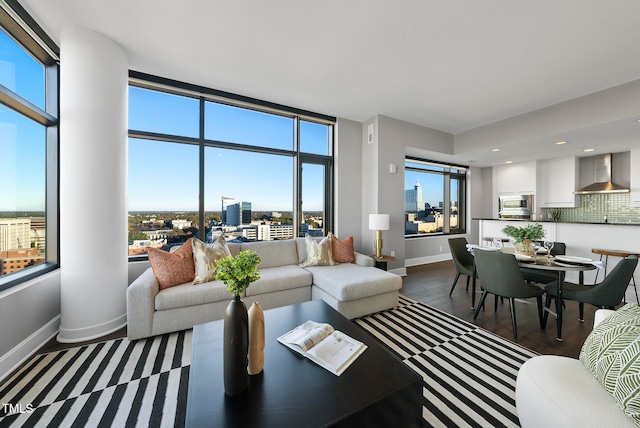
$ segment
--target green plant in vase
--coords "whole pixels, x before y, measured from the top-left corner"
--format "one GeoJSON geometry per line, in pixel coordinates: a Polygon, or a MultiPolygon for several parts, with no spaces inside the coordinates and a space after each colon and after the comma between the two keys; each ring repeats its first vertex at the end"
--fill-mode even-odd
{"type": "Polygon", "coordinates": [[[504,234],[514,239],[514,242],[517,252],[525,254],[535,254],[535,249],[533,246],[533,241],[538,241],[544,239],[545,233],[542,224],[538,223],[532,223],[526,226],[519,226],[507,225],[501,230],[504,234]]]}
{"type": "Polygon", "coordinates": [[[216,266],[216,279],[223,281],[229,291],[234,295],[234,299],[229,304],[225,313],[223,335],[223,357],[225,393],[229,396],[236,396],[240,394],[248,387],[248,351],[249,347],[248,314],[246,306],[240,297],[250,284],[260,278],[260,274],[257,268],[261,261],[260,257],[253,251],[245,250],[234,257],[230,255],[217,261],[216,266]]]}
{"type": "Polygon", "coordinates": [[[234,257],[230,255],[217,261],[216,266],[216,279],[223,281],[229,291],[235,296],[241,296],[246,288],[253,282],[260,278],[260,274],[257,268],[261,261],[260,257],[254,252],[250,250],[244,250],[234,257]]]}

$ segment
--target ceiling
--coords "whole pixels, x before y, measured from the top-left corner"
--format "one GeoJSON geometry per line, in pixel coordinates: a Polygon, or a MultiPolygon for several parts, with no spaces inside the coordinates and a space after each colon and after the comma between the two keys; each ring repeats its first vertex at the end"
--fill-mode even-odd
{"type": "MultiPolygon", "coordinates": [[[[528,2],[501,0],[398,0],[364,0],[309,2],[289,0],[249,1],[193,0],[182,2],[163,0],[18,0],[57,44],[64,29],[76,26],[92,29],[118,42],[128,53],[131,69],[360,122],[379,114],[455,134],[470,130],[640,79],[640,3],[636,0],[539,0],[528,2]]],[[[598,151],[616,151],[616,147],[629,147],[616,141],[640,141],[639,126],[612,122],[591,129],[585,128],[563,138],[593,138],[596,132],[606,132],[606,146],[598,151]]],[[[480,166],[504,161],[485,149],[452,157],[461,162],[474,161],[480,166]]],[[[582,155],[583,142],[562,148],[569,154],[582,155]]],[[[520,154],[542,142],[534,138],[522,143],[520,154]]],[[[545,143],[555,136],[545,135],[545,143]]]]}

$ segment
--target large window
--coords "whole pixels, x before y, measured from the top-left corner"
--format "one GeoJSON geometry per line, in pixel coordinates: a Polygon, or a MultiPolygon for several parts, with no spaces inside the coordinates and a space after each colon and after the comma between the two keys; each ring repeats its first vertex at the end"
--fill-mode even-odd
{"type": "Polygon", "coordinates": [[[4,289],[55,268],[58,254],[57,213],[58,91],[58,66],[54,58],[56,49],[37,37],[42,30],[29,28],[23,19],[28,18],[23,10],[10,12],[15,19],[1,5],[0,15],[0,290],[4,289]]]}
{"type": "Polygon", "coordinates": [[[129,99],[129,256],[145,254],[149,247],[166,248],[195,236],[209,243],[222,233],[229,240],[243,241],[285,239],[306,234],[323,235],[330,229],[332,220],[331,195],[333,123],[335,119],[208,89],[173,81],[168,85],[165,79],[131,72],[129,99]]]}
{"type": "Polygon", "coordinates": [[[465,207],[466,171],[465,167],[437,163],[414,158],[407,158],[405,162],[405,237],[412,237],[439,234],[448,234],[465,233],[466,213],[465,207]]]}

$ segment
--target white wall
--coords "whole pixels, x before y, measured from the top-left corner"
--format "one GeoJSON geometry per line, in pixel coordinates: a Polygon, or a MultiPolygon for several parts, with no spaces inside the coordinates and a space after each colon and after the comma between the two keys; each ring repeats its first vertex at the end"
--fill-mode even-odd
{"type": "Polygon", "coordinates": [[[352,235],[354,239],[354,247],[360,251],[362,247],[362,230],[361,225],[362,199],[362,123],[338,118],[335,128],[336,142],[334,149],[334,198],[335,204],[334,233],[340,240],[352,235]]]}
{"type": "MultiPolygon", "coordinates": [[[[383,254],[389,254],[393,250],[398,261],[389,263],[389,269],[400,274],[405,273],[405,267],[449,258],[448,237],[444,236],[421,237],[412,239],[404,239],[404,162],[406,154],[431,153],[446,155],[453,155],[453,135],[381,115],[377,115],[362,124],[362,232],[364,239],[363,247],[365,252],[370,253],[374,251],[373,244],[374,232],[368,230],[368,213],[390,213],[390,230],[383,232],[383,254]],[[370,144],[367,140],[367,129],[370,123],[374,125],[374,139],[370,144]],[[389,169],[392,164],[396,166],[397,172],[392,174],[389,169]]],[[[475,169],[476,175],[470,175],[468,193],[474,187],[483,188],[483,175],[481,169],[475,169]]],[[[472,228],[469,220],[468,227],[472,228]]]]}
{"type": "MultiPolygon", "coordinates": [[[[361,252],[365,254],[375,254],[374,239],[375,231],[370,231],[368,227],[368,220],[369,214],[376,213],[388,214],[379,208],[378,204],[379,196],[377,190],[377,185],[379,173],[378,168],[378,137],[379,131],[378,116],[365,121],[362,125],[361,152],[361,191],[362,205],[360,215],[360,221],[361,235],[363,240],[362,245],[361,252]],[[373,127],[373,137],[372,141],[368,141],[368,129],[371,124],[373,127]]],[[[383,241],[385,237],[383,234],[383,241]]]]}
{"type": "Polygon", "coordinates": [[[0,292],[0,381],[29,357],[45,343],[57,334],[60,323],[60,270],[56,270],[34,279],[0,292]]]}

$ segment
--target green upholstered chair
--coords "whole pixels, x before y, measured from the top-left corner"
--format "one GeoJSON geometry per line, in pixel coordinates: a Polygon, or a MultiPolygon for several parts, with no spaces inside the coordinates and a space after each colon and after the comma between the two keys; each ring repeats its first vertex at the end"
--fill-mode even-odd
{"type": "MultiPolygon", "coordinates": [[[[619,262],[601,282],[595,285],[579,285],[568,282],[564,282],[563,287],[563,301],[570,300],[580,302],[579,311],[579,321],[584,321],[584,302],[602,308],[613,309],[623,301],[625,292],[628,287],[638,262],[637,256],[629,256],[619,262]]],[[[557,285],[555,284],[548,284],[545,288],[547,295],[545,306],[549,308],[552,299],[557,298],[557,285]]]]}
{"type": "Polygon", "coordinates": [[[451,296],[461,274],[467,276],[467,291],[468,291],[470,279],[473,275],[474,263],[474,258],[467,249],[467,240],[463,237],[459,237],[457,238],[450,238],[448,241],[452,257],[456,271],[456,275],[449,294],[451,296]]]}
{"type": "MultiPolygon", "coordinates": [[[[521,270],[526,281],[529,282],[541,284],[547,284],[558,279],[558,275],[557,272],[540,270],[541,269],[536,269],[523,267],[521,270]]],[[[551,250],[551,256],[566,255],[566,244],[561,242],[554,242],[554,245],[551,250]]],[[[543,241],[536,241],[536,244],[541,246],[543,245],[543,241]]]]}
{"type": "Polygon", "coordinates": [[[480,301],[475,310],[473,319],[475,321],[486,298],[489,293],[509,299],[510,309],[514,338],[517,339],[517,333],[515,309],[514,304],[516,299],[522,299],[535,297],[537,301],[540,326],[543,329],[543,313],[542,296],[544,292],[541,288],[526,282],[519,267],[517,260],[513,254],[505,254],[498,252],[482,251],[484,250],[474,250],[475,266],[483,291],[480,301]]]}

